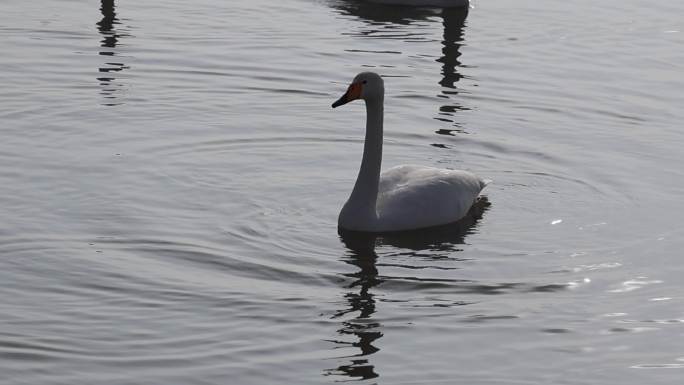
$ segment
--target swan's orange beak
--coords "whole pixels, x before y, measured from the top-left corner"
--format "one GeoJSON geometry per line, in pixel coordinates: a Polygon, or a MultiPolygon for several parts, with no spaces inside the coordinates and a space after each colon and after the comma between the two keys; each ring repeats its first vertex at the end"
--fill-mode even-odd
{"type": "Polygon", "coordinates": [[[352,83],[348,88],[345,94],[340,97],[337,101],[332,104],[332,109],[360,98],[362,91],[362,83],[352,83]]]}

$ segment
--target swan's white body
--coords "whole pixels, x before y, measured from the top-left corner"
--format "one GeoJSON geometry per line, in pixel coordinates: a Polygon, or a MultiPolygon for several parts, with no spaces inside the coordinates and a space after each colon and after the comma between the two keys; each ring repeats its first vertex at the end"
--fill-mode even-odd
{"type": "Polygon", "coordinates": [[[408,165],[393,167],[380,175],[382,156],[384,84],[379,75],[371,72],[365,72],[356,76],[346,93],[332,107],[338,106],[355,99],[365,99],[367,114],[366,133],[362,163],[355,185],[350,197],[341,210],[338,221],[339,228],[346,230],[369,232],[386,232],[410,230],[442,225],[458,221],[465,216],[481,191],[488,182],[467,171],[454,170],[408,165]]]}

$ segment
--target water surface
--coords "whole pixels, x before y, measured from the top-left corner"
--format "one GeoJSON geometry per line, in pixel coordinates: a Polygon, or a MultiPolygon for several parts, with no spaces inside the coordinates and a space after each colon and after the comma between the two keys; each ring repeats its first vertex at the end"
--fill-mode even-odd
{"type": "Polygon", "coordinates": [[[473,1],[470,10],[391,7],[341,0],[149,2],[5,1],[0,14],[0,130],[0,323],[0,382],[10,384],[318,384],[352,380],[370,384],[466,383],[473,384],[674,384],[682,377],[684,317],[681,256],[684,173],[682,18],[684,6],[675,0],[647,4],[639,1],[473,1]],[[329,109],[357,72],[373,70],[386,77],[385,167],[406,163],[470,170],[493,181],[475,215],[460,225],[406,236],[369,238],[337,235],[336,216],[354,184],[362,148],[364,110],[361,102],[329,109]]]}

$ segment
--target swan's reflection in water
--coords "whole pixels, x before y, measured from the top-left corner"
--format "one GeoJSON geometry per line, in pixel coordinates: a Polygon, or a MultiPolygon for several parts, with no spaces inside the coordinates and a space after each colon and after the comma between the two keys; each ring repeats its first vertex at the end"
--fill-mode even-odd
{"type": "MultiPolygon", "coordinates": [[[[383,25],[392,24],[408,25],[420,21],[426,20],[430,17],[441,14],[441,9],[437,8],[426,8],[396,5],[385,5],[372,3],[361,0],[340,0],[338,1],[333,1],[330,5],[344,15],[349,15],[357,17],[369,25],[379,27],[374,31],[380,31],[383,25]]],[[[367,35],[372,35],[373,29],[369,29],[367,35]]]]}
{"type": "Polygon", "coordinates": [[[408,249],[407,255],[411,255],[415,251],[429,250],[436,253],[458,251],[458,245],[463,244],[466,236],[474,231],[478,221],[490,205],[486,197],[480,197],[465,218],[454,224],[419,231],[380,235],[341,231],[340,238],[349,251],[343,260],[359,270],[344,275],[352,281],[345,287],[347,291],[344,295],[346,307],[336,312],[332,318],[345,318],[338,330],[338,338],[330,340],[342,348],[357,348],[357,353],[343,357],[349,361],[333,369],[325,370],[326,375],[348,376],[357,379],[371,379],[379,376],[370,360],[370,356],[380,349],[375,342],[383,336],[382,326],[373,316],[376,312],[376,300],[372,290],[376,286],[394,278],[378,275],[378,256],[375,249],[380,246],[390,246],[400,249],[408,249]]]}
{"type": "Polygon", "coordinates": [[[348,306],[334,314],[333,318],[342,318],[351,313],[356,313],[355,317],[342,322],[341,326],[337,331],[340,336],[352,337],[352,342],[336,339],[331,341],[343,347],[350,347],[357,348],[359,352],[349,357],[351,362],[325,372],[330,375],[341,375],[355,378],[368,379],[378,377],[373,365],[369,363],[368,357],[379,350],[373,343],[382,336],[380,323],[373,320],[372,316],[376,311],[376,301],[370,289],[382,282],[378,277],[378,271],[376,266],[377,256],[374,250],[373,241],[368,239],[351,240],[352,246],[345,241],[343,236],[343,241],[351,251],[347,257],[343,261],[358,268],[357,272],[344,275],[353,281],[346,288],[350,290],[343,295],[348,306]]]}
{"type": "Polygon", "coordinates": [[[442,55],[438,60],[442,65],[442,80],[438,83],[443,87],[452,89],[456,88],[455,84],[463,77],[456,69],[463,64],[458,60],[461,55],[460,48],[463,43],[465,21],[468,14],[468,8],[451,8],[442,10],[442,23],[444,28],[442,44],[442,55]]]}
{"type": "MultiPolygon", "coordinates": [[[[469,109],[453,98],[460,93],[457,84],[464,76],[457,70],[462,67],[460,50],[464,40],[464,29],[469,10],[468,6],[449,8],[427,8],[383,5],[369,3],[362,1],[339,1],[332,4],[340,13],[357,17],[365,23],[364,29],[354,35],[379,39],[399,39],[407,42],[426,41],[433,40],[433,36],[427,33],[423,33],[418,24],[422,22],[434,22],[434,18],[441,18],[443,29],[441,42],[442,46],[441,54],[437,60],[441,65],[441,77],[438,83],[442,88],[438,96],[447,101],[439,107],[435,119],[449,124],[449,128],[440,129],[435,132],[444,135],[452,135],[465,132],[459,122],[455,120],[456,112],[469,109]],[[415,25],[415,28],[399,27],[415,25]]],[[[384,53],[379,47],[378,53],[384,53]]]]}
{"type": "MultiPolygon", "coordinates": [[[[121,24],[116,14],[114,0],[101,0],[100,10],[103,18],[96,24],[99,32],[102,36],[99,55],[112,57],[117,56],[116,49],[120,38],[129,36],[127,33],[116,28],[121,24]]],[[[123,86],[116,83],[116,78],[114,74],[128,68],[124,63],[111,59],[105,63],[106,66],[98,68],[98,72],[102,74],[97,77],[101,87],[101,93],[107,101],[102,105],[111,106],[118,105],[116,91],[123,86]]]]}
{"type": "Polygon", "coordinates": [[[459,91],[456,84],[464,77],[457,69],[463,65],[459,59],[461,55],[460,50],[463,43],[465,21],[468,13],[468,7],[462,8],[443,9],[442,16],[444,30],[442,44],[442,55],[438,60],[442,65],[441,79],[439,83],[443,88],[441,92],[441,97],[445,99],[449,99],[450,103],[440,106],[439,111],[439,116],[435,119],[446,122],[451,123],[457,128],[451,129],[440,129],[435,132],[439,134],[451,135],[455,132],[464,132],[460,125],[453,118],[458,111],[469,109],[456,101],[450,99],[458,95],[459,91]]]}

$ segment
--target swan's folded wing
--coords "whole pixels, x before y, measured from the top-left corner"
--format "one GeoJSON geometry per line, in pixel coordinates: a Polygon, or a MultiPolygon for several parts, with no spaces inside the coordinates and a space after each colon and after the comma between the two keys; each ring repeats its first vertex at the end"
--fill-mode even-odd
{"type": "Polygon", "coordinates": [[[450,170],[414,165],[400,165],[389,169],[382,173],[379,182],[379,194],[386,192],[390,192],[405,185],[415,183],[436,177],[440,171],[450,171],[450,170]]]}
{"type": "Polygon", "coordinates": [[[449,223],[461,219],[468,211],[484,185],[481,179],[472,173],[465,171],[441,169],[412,166],[400,166],[389,170],[381,176],[377,208],[380,221],[385,223],[389,227],[396,228],[404,226],[431,226],[449,223]]]}

